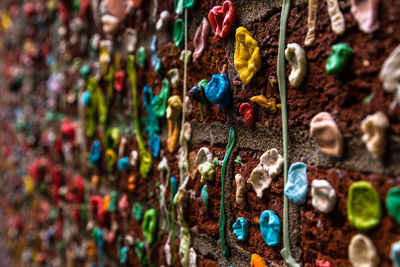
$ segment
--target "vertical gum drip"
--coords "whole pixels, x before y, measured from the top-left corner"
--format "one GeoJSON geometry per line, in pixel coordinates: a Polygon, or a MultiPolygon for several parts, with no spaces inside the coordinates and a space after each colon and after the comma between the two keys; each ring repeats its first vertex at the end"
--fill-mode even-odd
{"type": "MultiPolygon", "coordinates": [[[[287,20],[290,8],[290,0],[283,0],[281,15],[280,26],[279,44],[278,53],[277,69],[278,83],[281,101],[282,119],[283,143],[284,167],[284,185],[286,184],[288,176],[288,131],[287,116],[286,93],[285,67],[284,56],[286,33],[287,20]]],[[[283,226],[283,242],[284,247],[281,251],[281,255],[285,260],[288,266],[293,267],[298,267],[300,266],[291,255],[290,244],[289,232],[288,205],[288,199],[284,194],[283,226]]]]}

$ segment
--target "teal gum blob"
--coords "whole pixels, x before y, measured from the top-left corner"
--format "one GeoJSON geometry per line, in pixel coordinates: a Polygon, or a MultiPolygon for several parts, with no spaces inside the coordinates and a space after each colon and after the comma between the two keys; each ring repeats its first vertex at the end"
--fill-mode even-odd
{"type": "Polygon", "coordinates": [[[231,95],[229,87],[229,82],[227,77],[226,74],[215,74],[217,75],[213,75],[211,81],[206,85],[205,89],[205,93],[207,98],[210,102],[214,104],[218,104],[219,109],[223,109],[227,108],[227,107],[231,101],[231,95]]]}
{"type": "Polygon", "coordinates": [[[201,198],[203,202],[206,209],[207,211],[209,208],[209,201],[208,186],[206,185],[204,185],[201,190],[201,198]]]}
{"type": "Polygon", "coordinates": [[[140,222],[143,220],[143,208],[141,204],[137,202],[133,205],[132,212],[136,220],[140,222]]]}
{"type": "Polygon", "coordinates": [[[307,197],[308,185],[307,177],[306,173],[307,171],[305,162],[298,162],[291,165],[289,169],[288,176],[288,181],[285,186],[284,193],[291,202],[297,205],[300,205],[305,203],[307,197]]]}
{"type": "Polygon", "coordinates": [[[118,169],[121,171],[127,171],[129,168],[129,158],[127,157],[121,157],[123,158],[119,159],[118,164],[118,169]]]}
{"type": "Polygon", "coordinates": [[[275,246],[279,244],[280,242],[280,238],[281,224],[279,219],[277,216],[273,211],[269,210],[266,210],[261,214],[260,219],[260,226],[261,234],[264,240],[268,246],[275,246]]]}
{"type": "Polygon", "coordinates": [[[240,217],[239,217],[232,227],[233,229],[233,234],[236,235],[238,240],[243,241],[247,240],[248,232],[248,223],[244,218],[240,217]]]}

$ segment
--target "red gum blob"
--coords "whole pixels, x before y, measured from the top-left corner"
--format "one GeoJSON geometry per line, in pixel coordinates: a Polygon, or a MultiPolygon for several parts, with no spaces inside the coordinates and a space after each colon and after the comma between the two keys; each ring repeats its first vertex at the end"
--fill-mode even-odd
{"type": "Polygon", "coordinates": [[[243,121],[248,127],[252,127],[254,123],[254,111],[251,105],[252,104],[245,102],[247,103],[242,103],[239,108],[239,112],[242,117],[243,121]]]}
{"type": "Polygon", "coordinates": [[[222,6],[216,6],[211,9],[208,15],[209,20],[216,37],[221,38],[226,38],[229,33],[233,27],[235,23],[236,19],[236,11],[234,6],[231,1],[227,0],[223,4],[222,6]]]}
{"type": "Polygon", "coordinates": [[[115,74],[114,85],[115,90],[119,91],[120,92],[121,92],[123,87],[125,76],[125,72],[122,70],[119,71],[115,74]]]}
{"type": "Polygon", "coordinates": [[[71,123],[69,118],[68,117],[64,119],[61,125],[61,131],[63,135],[66,139],[70,141],[71,145],[74,146],[74,142],[77,125],[75,123],[71,123]]]}
{"type": "Polygon", "coordinates": [[[332,267],[332,265],[329,261],[321,260],[316,260],[316,267],[332,267]]]}
{"type": "Polygon", "coordinates": [[[195,49],[193,55],[193,60],[195,63],[202,54],[207,45],[208,38],[210,34],[210,24],[206,18],[203,18],[201,25],[198,28],[195,35],[194,40],[193,39],[195,49]]]}
{"type": "Polygon", "coordinates": [[[80,8],[79,15],[81,18],[85,18],[87,14],[88,9],[90,6],[89,0],[81,0],[80,4],[80,8]]]}
{"type": "Polygon", "coordinates": [[[104,208],[103,201],[102,197],[98,195],[95,195],[90,197],[90,203],[92,211],[96,211],[98,220],[99,220],[100,224],[104,225],[106,217],[104,216],[106,216],[104,208]]]}

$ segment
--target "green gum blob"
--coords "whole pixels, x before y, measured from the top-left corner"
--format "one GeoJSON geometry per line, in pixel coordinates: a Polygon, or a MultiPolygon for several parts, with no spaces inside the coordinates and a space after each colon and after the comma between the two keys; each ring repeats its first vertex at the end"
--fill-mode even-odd
{"type": "Polygon", "coordinates": [[[156,210],[153,208],[147,211],[144,215],[144,219],[142,225],[143,236],[150,245],[155,241],[157,230],[157,222],[158,224],[157,218],[157,214],[156,210]]]}
{"type": "Polygon", "coordinates": [[[118,148],[119,140],[119,129],[117,128],[112,128],[108,130],[107,130],[104,136],[104,140],[105,150],[110,149],[116,150],[118,148]]]}
{"type": "Polygon", "coordinates": [[[178,15],[182,15],[184,9],[191,9],[195,6],[196,2],[196,0],[174,0],[174,7],[175,11],[178,15]]]}
{"type": "Polygon", "coordinates": [[[110,200],[109,207],[109,211],[112,212],[116,211],[117,201],[117,193],[116,191],[112,191],[110,194],[110,200]]]}
{"type": "Polygon", "coordinates": [[[381,205],[378,193],[370,183],[365,181],[360,181],[354,183],[349,187],[347,209],[347,213],[350,224],[356,228],[361,231],[366,231],[371,229],[377,226],[381,222],[382,212],[381,205]]]}
{"type": "Polygon", "coordinates": [[[225,233],[226,216],[225,212],[224,195],[224,190],[225,178],[227,163],[229,159],[231,152],[234,146],[236,141],[236,137],[234,128],[230,128],[228,142],[226,151],[222,165],[221,174],[221,192],[220,209],[219,230],[220,244],[223,254],[224,258],[229,258],[230,256],[230,250],[226,240],[225,233]]]}
{"type": "Polygon", "coordinates": [[[156,116],[160,118],[161,118],[165,117],[166,113],[166,109],[168,104],[168,99],[170,95],[170,89],[169,82],[167,78],[164,78],[162,82],[162,88],[160,94],[153,99],[152,104],[156,113],[156,116]]]}
{"type": "Polygon", "coordinates": [[[84,79],[88,79],[87,78],[90,72],[90,68],[89,65],[85,64],[80,68],[80,74],[84,79]]]}
{"type": "Polygon", "coordinates": [[[138,50],[136,56],[137,63],[138,63],[141,68],[145,68],[147,65],[147,55],[146,48],[143,46],[141,46],[138,50]]]}
{"type": "Polygon", "coordinates": [[[389,214],[400,224],[400,187],[393,187],[395,188],[391,188],[388,193],[386,199],[386,206],[389,214]]]}
{"type": "Polygon", "coordinates": [[[327,62],[325,68],[328,74],[337,74],[343,71],[348,65],[353,55],[353,51],[348,45],[343,43],[338,43],[340,44],[336,44],[331,47],[331,53],[327,60],[327,62]]]}
{"type": "Polygon", "coordinates": [[[160,58],[157,58],[156,61],[154,68],[157,73],[157,74],[162,75],[163,75],[163,71],[162,64],[160,58]]]}
{"type": "Polygon", "coordinates": [[[205,180],[212,181],[214,180],[216,167],[215,166],[212,162],[205,162],[198,167],[199,172],[201,175],[201,182],[205,182],[205,180]]]}
{"type": "Polygon", "coordinates": [[[177,19],[175,22],[173,29],[173,37],[175,45],[179,47],[183,44],[184,38],[185,24],[183,20],[181,19],[177,19]]]}
{"type": "Polygon", "coordinates": [[[144,243],[142,242],[138,239],[136,239],[135,246],[135,252],[140,261],[141,265],[144,266],[146,264],[145,249],[144,243]]]}
{"type": "Polygon", "coordinates": [[[133,205],[132,212],[136,220],[140,222],[143,220],[143,208],[141,204],[137,202],[133,205]]]}

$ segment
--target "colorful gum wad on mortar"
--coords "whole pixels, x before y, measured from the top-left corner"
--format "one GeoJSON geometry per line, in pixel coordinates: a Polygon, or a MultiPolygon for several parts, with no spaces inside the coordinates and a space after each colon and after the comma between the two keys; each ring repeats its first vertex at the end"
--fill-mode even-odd
{"type": "Polygon", "coordinates": [[[268,267],[268,266],[262,257],[257,254],[252,254],[251,257],[251,267],[268,267]]]}
{"type": "Polygon", "coordinates": [[[281,173],[284,161],[283,157],[279,153],[277,149],[273,148],[265,152],[260,158],[260,162],[256,168],[252,172],[247,182],[248,183],[252,184],[254,190],[259,198],[262,198],[264,190],[269,187],[271,183],[273,178],[274,178],[281,173]]]}
{"type": "Polygon", "coordinates": [[[400,224],[400,187],[392,187],[388,192],[386,198],[386,205],[388,213],[393,217],[396,222],[400,224]]]}
{"type": "Polygon", "coordinates": [[[205,180],[212,181],[214,180],[215,174],[215,166],[212,161],[212,154],[208,148],[206,147],[202,147],[198,152],[196,158],[196,164],[199,172],[201,176],[201,182],[205,182],[205,180]]]}
{"type": "Polygon", "coordinates": [[[195,34],[194,41],[193,39],[194,49],[193,58],[193,62],[197,62],[198,60],[202,55],[207,45],[209,34],[210,36],[211,30],[210,24],[206,18],[203,18],[203,19],[195,34]]]}
{"type": "Polygon", "coordinates": [[[184,41],[185,27],[185,22],[181,19],[180,18],[176,20],[173,29],[173,38],[174,42],[177,47],[181,47],[184,41]]]}
{"type": "Polygon", "coordinates": [[[169,168],[167,160],[165,156],[162,156],[162,158],[157,168],[160,174],[160,188],[159,199],[161,215],[164,217],[168,218],[167,215],[168,211],[165,200],[166,198],[166,192],[169,185],[168,177],[170,176],[170,168],[169,168]]]}
{"type": "Polygon", "coordinates": [[[170,94],[170,90],[168,78],[164,78],[162,82],[162,87],[161,91],[159,95],[155,96],[151,103],[155,111],[157,118],[161,118],[165,117],[167,105],[168,105],[168,99],[170,94]]]}
{"type": "Polygon", "coordinates": [[[371,229],[375,227],[380,223],[382,215],[381,205],[378,193],[376,191],[370,183],[365,181],[359,181],[353,183],[349,188],[348,195],[347,210],[347,214],[350,225],[354,226],[356,228],[361,231],[366,231],[371,229]]]}
{"type": "Polygon", "coordinates": [[[351,12],[358,24],[360,30],[365,33],[371,33],[375,31],[379,28],[378,14],[379,4],[379,0],[365,0],[367,1],[359,0],[351,0],[351,12]]]}
{"type": "Polygon", "coordinates": [[[362,234],[357,234],[352,237],[348,249],[349,260],[354,267],[377,267],[379,263],[379,259],[378,254],[376,248],[370,239],[366,236],[362,234]]]}
{"type": "Polygon", "coordinates": [[[212,28],[217,38],[226,38],[229,33],[233,27],[235,23],[236,19],[236,9],[231,1],[227,0],[223,4],[222,6],[216,6],[211,9],[208,15],[209,20],[212,28]]]}
{"type": "Polygon", "coordinates": [[[173,199],[175,196],[178,190],[178,184],[177,180],[173,177],[170,177],[170,181],[172,193],[171,198],[173,199]]]}
{"type": "Polygon", "coordinates": [[[156,238],[157,230],[158,219],[157,218],[157,211],[153,208],[148,210],[147,210],[144,215],[144,219],[142,225],[142,227],[143,235],[149,245],[153,244],[156,238]]]}
{"type": "Polygon", "coordinates": [[[306,54],[304,50],[299,44],[295,43],[292,43],[287,45],[287,47],[285,51],[285,57],[291,67],[291,72],[288,78],[289,82],[289,83],[292,87],[296,88],[300,86],[306,74],[307,70],[307,63],[306,54]]]}
{"type": "Polygon", "coordinates": [[[332,118],[330,114],[326,112],[320,112],[319,114],[315,115],[311,121],[310,126],[310,134],[313,138],[318,148],[321,152],[331,156],[337,157],[341,157],[343,152],[343,139],[341,134],[335,122],[332,118]]]}
{"type": "Polygon", "coordinates": [[[209,199],[208,186],[206,185],[204,185],[201,190],[201,198],[206,210],[209,210],[209,199]]]}
{"type": "Polygon", "coordinates": [[[393,263],[393,266],[396,267],[400,267],[400,241],[396,241],[398,242],[393,243],[391,247],[390,257],[393,263]]]}
{"type": "Polygon", "coordinates": [[[105,153],[105,158],[108,170],[111,171],[112,171],[114,166],[117,161],[117,156],[115,151],[111,149],[107,149],[105,153]]]}
{"type": "Polygon", "coordinates": [[[328,213],[332,211],[336,203],[336,192],[329,182],[325,180],[313,180],[311,185],[312,205],[316,210],[324,213],[328,213]]]}
{"type": "Polygon", "coordinates": [[[108,35],[112,35],[112,34],[116,33],[117,30],[119,25],[120,20],[115,16],[108,14],[106,14],[101,17],[102,27],[103,31],[108,35]]]}
{"type": "Polygon", "coordinates": [[[380,158],[384,154],[386,145],[386,131],[389,126],[389,121],[386,115],[382,112],[379,111],[372,115],[368,115],[361,123],[361,129],[363,133],[361,140],[365,143],[368,152],[371,153],[374,158],[380,158]]]}
{"type": "Polygon", "coordinates": [[[156,30],[160,32],[163,31],[165,31],[168,25],[171,18],[171,15],[168,10],[163,10],[160,14],[159,18],[156,23],[156,30]]]}
{"type": "Polygon", "coordinates": [[[132,209],[132,213],[135,219],[139,222],[141,222],[143,219],[143,208],[141,204],[137,202],[136,201],[132,209]]]}
{"type": "Polygon", "coordinates": [[[205,94],[207,98],[210,102],[214,104],[218,104],[218,108],[221,109],[225,109],[230,104],[231,100],[231,95],[229,87],[229,82],[227,77],[226,74],[215,74],[214,76],[213,74],[211,81],[206,85],[205,90],[205,94]]]}
{"type": "Polygon", "coordinates": [[[147,65],[147,55],[146,48],[143,46],[141,46],[137,51],[136,55],[136,59],[138,64],[141,68],[145,68],[147,65]]]}
{"type": "Polygon", "coordinates": [[[233,225],[232,227],[233,231],[233,234],[236,235],[237,239],[241,241],[243,241],[247,240],[248,230],[248,223],[244,218],[240,217],[239,217],[233,225]]]}
{"type": "Polygon", "coordinates": [[[268,110],[272,113],[276,113],[277,108],[281,108],[281,104],[276,104],[276,103],[275,99],[271,98],[272,99],[268,99],[263,95],[258,95],[250,98],[250,101],[257,103],[259,106],[264,108],[268,110]]]}
{"type": "Polygon", "coordinates": [[[163,71],[162,64],[160,58],[158,58],[157,51],[157,36],[155,35],[153,35],[150,45],[151,63],[151,64],[156,72],[160,75],[162,75],[163,71]]]}
{"type": "Polygon", "coordinates": [[[306,164],[302,162],[298,162],[291,165],[289,169],[288,176],[288,180],[285,186],[284,193],[286,196],[293,204],[300,205],[305,203],[307,196],[308,188],[308,184],[306,172],[307,172],[306,164]]]}
{"type": "Polygon", "coordinates": [[[132,192],[136,189],[136,176],[132,175],[130,177],[129,175],[128,182],[128,190],[132,192]]]}
{"type": "Polygon", "coordinates": [[[123,37],[123,46],[126,53],[133,54],[136,50],[137,45],[138,41],[137,31],[136,30],[131,28],[127,28],[124,32],[123,37]]]}
{"type": "Polygon", "coordinates": [[[280,237],[281,225],[279,219],[275,213],[270,210],[266,210],[261,214],[260,219],[260,228],[261,234],[264,240],[268,246],[275,246],[279,244],[280,242],[280,237]]]}
{"type": "Polygon", "coordinates": [[[249,127],[252,127],[254,123],[254,110],[251,105],[250,103],[244,102],[246,103],[242,103],[239,108],[239,112],[242,118],[244,123],[249,127]]]}
{"type": "Polygon", "coordinates": [[[257,72],[261,67],[261,61],[260,50],[258,46],[258,42],[253,38],[248,30],[243,27],[239,27],[236,31],[236,47],[234,57],[234,65],[237,72],[241,80],[245,85],[249,84],[252,78],[257,72]]]}
{"type": "Polygon", "coordinates": [[[337,74],[345,70],[354,54],[352,49],[348,45],[343,43],[339,43],[339,44],[332,45],[331,49],[331,53],[327,60],[325,67],[326,70],[328,74],[337,74]]]}
{"type": "Polygon", "coordinates": [[[129,155],[129,162],[132,167],[133,167],[137,166],[138,160],[139,154],[138,156],[138,151],[136,150],[132,150],[129,155]]]}
{"type": "Polygon", "coordinates": [[[391,53],[387,59],[383,63],[381,70],[379,74],[379,79],[382,81],[384,90],[394,94],[392,105],[393,107],[397,105],[400,101],[400,82],[399,84],[400,76],[400,71],[398,71],[400,68],[400,45],[398,45],[391,53]]]}
{"type": "Polygon", "coordinates": [[[237,174],[235,175],[236,189],[236,201],[239,205],[244,206],[245,202],[245,198],[244,195],[246,191],[246,184],[245,180],[241,174],[237,174]]]}
{"type": "MultiPolygon", "coordinates": [[[[330,17],[331,21],[331,25],[333,32],[339,35],[343,34],[345,30],[345,21],[343,15],[340,10],[338,4],[337,0],[327,0],[328,9],[328,13],[330,17]]],[[[315,39],[315,35],[317,15],[317,11],[319,4],[320,0],[309,0],[308,5],[308,31],[304,42],[306,46],[311,46],[315,39]]]]}
{"type": "Polygon", "coordinates": [[[176,143],[177,143],[180,130],[180,127],[178,121],[180,115],[182,110],[183,105],[181,100],[179,96],[175,95],[176,96],[171,96],[168,101],[168,106],[166,112],[166,116],[168,123],[168,138],[167,145],[168,151],[172,153],[175,149],[176,143]]]}
{"type": "Polygon", "coordinates": [[[173,68],[168,71],[167,76],[169,77],[173,88],[178,88],[180,84],[179,72],[178,68],[173,68]]]}
{"type": "Polygon", "coordinates": [[[329,261],[325,260],[316,260],[316,267],[332,267],[332,265],[329,261]]]}
{"type": "Polygon", "coordinates": [[[126,194],[124,194],[121,198],[119,202],[118,203],[118,209],[122,217],[125,219],[128,217],[129,213],[129,202],[128,195],[126,194]]]}
{"type": "Polygon", "coordinates": [[[89,157],[89,162],[91,166],[97,166],[101,161],[101,145],[99,141],[97,140],[95,140],[92,145],[91,152],[91,153],[89,157]]]}
{"type": "Polygon", "coordinates": [[[192,9],[195,5],[197,1],[195,0],[174,0],[174,7],[176,14],[181,15],[183,14],[184,9],[192,9]]]}
{"type": "Polygon", "coordinates": [[[193,100],[200,103],[201,104],[208,104],[209,102],[205,95],[205,88],[208,83],[209,82],[205,79],[203,79],[196,85],[191,88],[189,92],[190,98],[191,96],[193,100]]]}
{"type": "Polygon", "coordinates": [[[118,170],[121,171],[127,171],[129,168],[129,158],[127,157],[123,157],[118,160],[118,170]]]}
{"type": "Polygon", "coordinates": [[[192,52],[189,50],[182,50],[180,56],[180,60],[183,62],[185,62],[186,59],[186,62],[190,62],[191,60],[192,52]]]}
{"type": "Polygon", "coordinates": [[[115,73],[114,80],[114,87],[116,91],[120,92],[122,91],[125,79],[125,72],[123,70],[119,70],[119,71],[115,73]]]}

